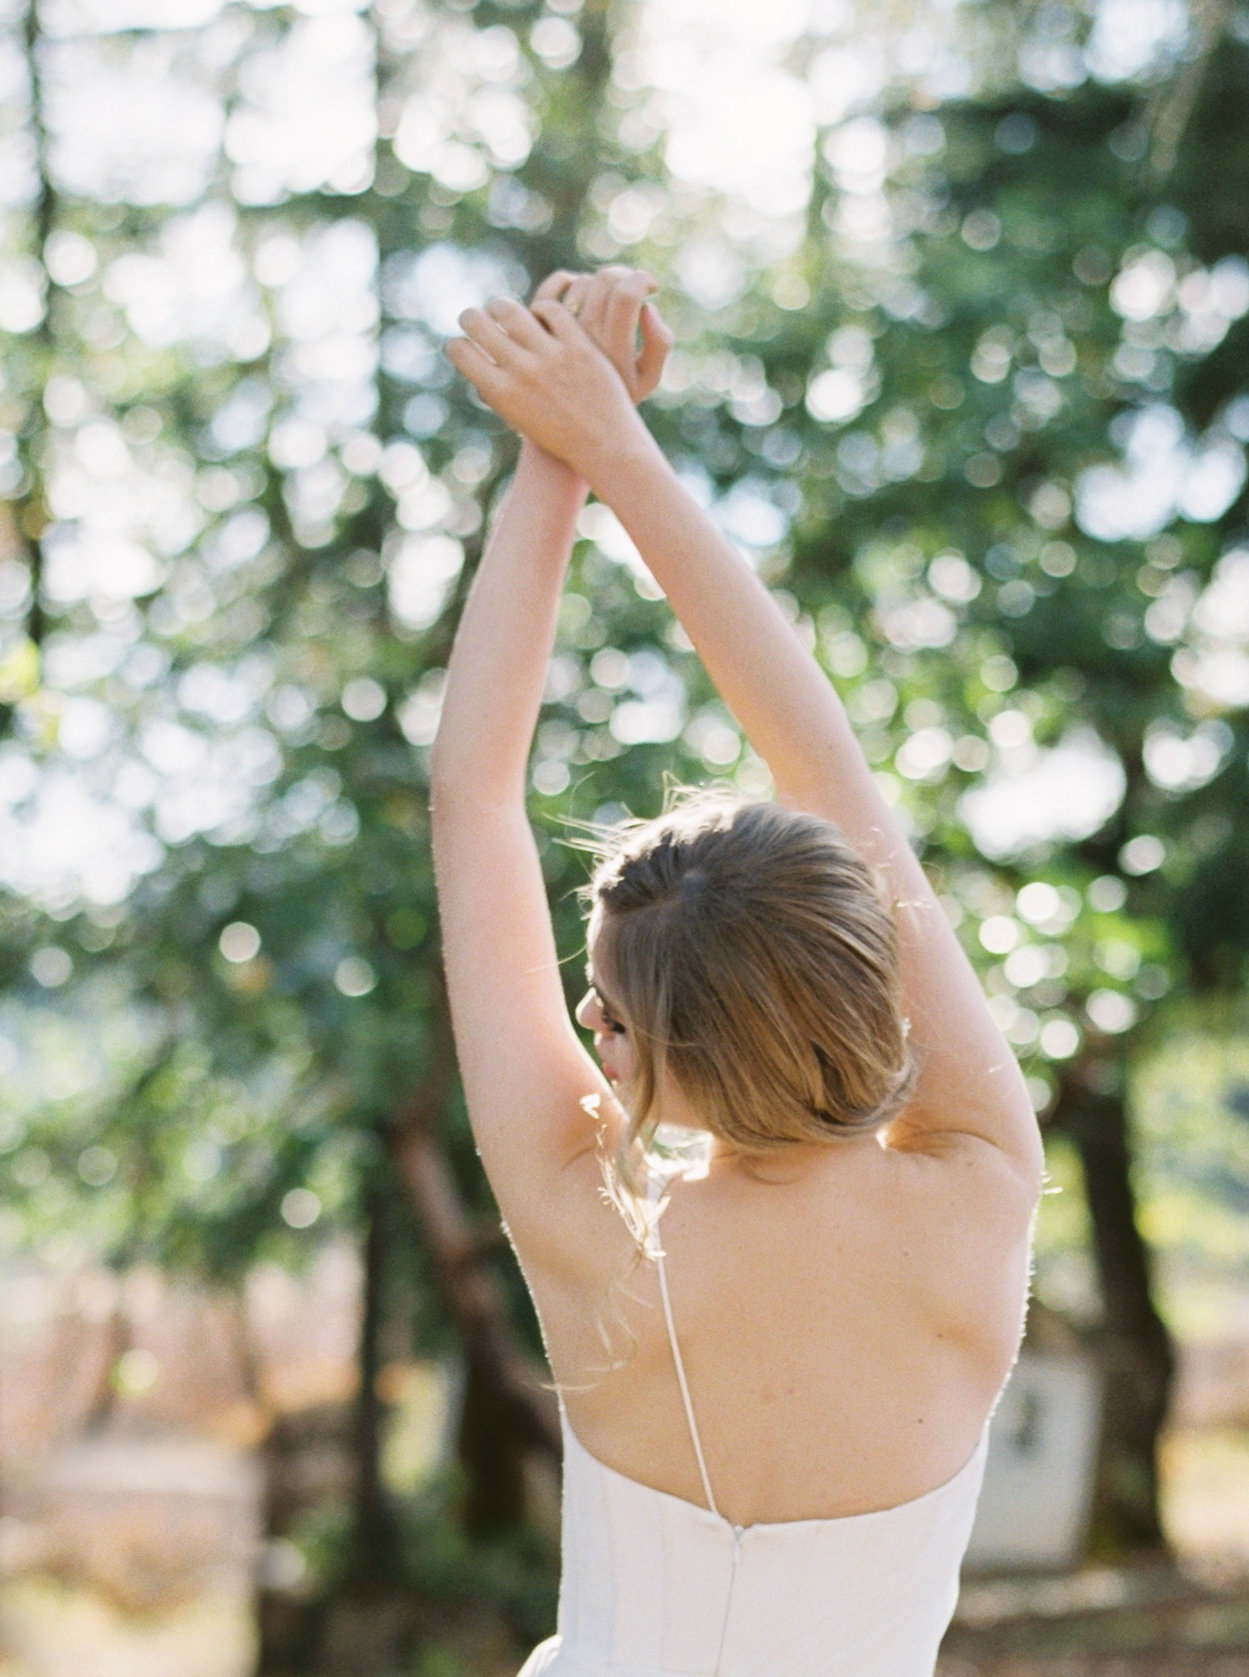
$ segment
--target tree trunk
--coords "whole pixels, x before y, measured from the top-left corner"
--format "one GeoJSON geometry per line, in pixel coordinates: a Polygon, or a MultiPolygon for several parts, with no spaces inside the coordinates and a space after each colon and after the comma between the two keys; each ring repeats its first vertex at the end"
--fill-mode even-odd
{"type": "Polygon", "coordinates": [[[435,1130],[453,1085],[454,1061],[444,998],[434,1008],[432,1053],[424,1084],[397,1117],[390,1138],[397,1169],[412,1198],[445,1303],[457,1327],[465,1359],[465,1384],[456,1445],[466,1477],[465,1526],[473,1536],[493,1535],[519,1525],[526,1515],[524,1460],[531,1452],[558,1462],[562,1451],[556,1404],[521,1351],[511,1325],[505,1297],[489,1265],[489,1255],[497,1245],[497,1233],[478,1230],[464,1206],[449,1160],[435,1130]]]}
{"type": "Polygon", "coordinates": [[[383,1581],[400,1573],[397,1521],[381,1478],[381,1455],[384,1409],[378,1390],[384,1326],[388,1246],[386,1185],[375,1177],[366,1190],[362,1313],[358,1354],[359,1382],[353,1432],[355,1463],[353,1569],[361,1580],[383,1581]]]}
{"type": "Polygon", "coordinates": [[[1175,1364],[1171,1338],[1154,1305],[1149,1253],[1137,1225],[1128,1122],[1122,1063],[1107,1055],[1086,1059],[1072,1070],[1061,1089],[1052,1122],[1072,1138],[1081,1160],[1092,1227],[1093,1251],[1102,1300],[1102,1320],[1094,1337],[1105,1381],[1102,1441],[1094,1503],[1092,1542],[1093,1553],[1107,1557],[1165,1551],[1167,1546],[1160,1519],[1157,1456],[1159,1434],[1166,1418],[1175,1364]]]}
{"type": "MultiPolygon", "coordinates": [[[[59,290],[44,265],[48,240],[58,222],[59,204],[48,161],[49,147],[44,105],[44,84],[40,59],[43,38],[38,0],[28,0],[23,27],[23,44],[29,78],[31,105],[29,131],[33,143],[37,182],[31,229],[35,258],[44,268],[45,310],[35,333],[45,380],[51,371],[56,345],[53,316],[59,290]]],[[[42,596],[44,561],[43,536],[48,517],[44,481],[44,443],[49,429],[40,389],[30,393],[30,404],[18,441],[25,471],[25,484],[16,498],[16,527],[24,546],[30,581],[30,601],[27,614],[27,635],[35,647],[41,647],[47,633],[42,596]]]]}

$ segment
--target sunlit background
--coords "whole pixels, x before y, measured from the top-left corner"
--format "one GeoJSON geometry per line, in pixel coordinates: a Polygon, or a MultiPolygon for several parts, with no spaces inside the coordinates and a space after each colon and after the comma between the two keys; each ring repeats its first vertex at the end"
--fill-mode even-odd
{"type": "MultiPolygon", "coordinates": [[[[1042,1209],[1037,1288],[1043,1332],[1106,1378],[1089,1550],[1104,1562],[1174,1549],[1207,1580],[1249,1566],[1249,1056],[1244,1027],[1249,561],[1244,512],[1249,431],[1249,7],[1166,0],[546,0],[373,1],[0,0],[0,492],[0,1349],[0,1673],[91,1675],[82,1648],[117,1638],[119,1669],[172,1673],[331,1668],[363,1579],[443,1605],[397,1628],[368,1671],[508,1671],[548,1624],[553,1561],[540,1536],[552,1488],[514,1437],[483,1447],[459,1423],[505,1379],[475,1363],[451,1250],[493,1222],[448,1070],[426,834],[426,769],[454,618],[511,455],[508,439],[454,381],[440,349],[464,305],[528,289],[555,264],[637,261],[653,269],[679,340],[651,418],[686,479],[758,567],[838,683],[880,783],[923,852],[1028,1078],[1060,1191],[1042,1209]],[[139,1480],[166,1473],[247,1514],[221,1552],[144,1595],[139,1480]],[[263,1523],[256,1609],[247,1521],[263,1523]],[[176,1451],[158,1472],[130,1446],[176,1451]]],[[[655,808],[665,772],[769,788],[613,516],[587,508],[532,765],[534,808],[570,978],[577,978],[574,820],[655,808]]],[[[489,1332],[508,1369],[538,1351],[515,1277],[486,1238],[489,1332]]]]}

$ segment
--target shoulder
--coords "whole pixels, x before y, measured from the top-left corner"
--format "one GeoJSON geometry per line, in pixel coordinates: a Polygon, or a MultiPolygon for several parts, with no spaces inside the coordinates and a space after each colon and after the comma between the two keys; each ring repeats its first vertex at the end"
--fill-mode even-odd
{"type": "Polygon", "coordinates": [[[1017,1350],[1030,1278],[1033,1226],[1043,1184],[1042,1173],[978,1136],[945,1131],[916,1147],[885,1147],[882,1162],[885,1178],[891,1184],[895,1220],[906,1232],[908,1284],[940,1329],[990,1364],[1003,1379],[1017,1350]]]}
{"type": "Polygon", "coordinates": [[[973,1127],[962,1129],[950,1121],[938,1127],[929,1123],[923,1114],[902,1113],[883,1133],[882,1155],[899,1177],[914,1182],[917,1192],[930,1194],[936,1203],[970,1195],[1015,1209],[1030,1218],[1040,1198],[1045,1178],[1044,1149],[1034,1120],[1002,1141],[973,1127]]]}
{"type": "Polygon", "coordinates": [[[882,1170],[893,1194],[919,1228],[926,1229],[941,1245],[976,1254],[1029,1242],[1044,1183],[1043,1156],[1020,1158],[976,1134],[943,1131],[924,1133],[920,1138],[895,1138],[882,1148],[882,1170]]]}
{"type": "Polygon", "coordinates": [[[636,1244],[608,1189],[609,1164],[617,1134],[616,1125],[599,1111],[593,1098],[580,1103],[583,1134],[579,1145],[532,1177],[491,1182],[508,1234],[529,1283],[536,1290],[544,1283],[596,1299],[629,1263],[636,1244]]]}

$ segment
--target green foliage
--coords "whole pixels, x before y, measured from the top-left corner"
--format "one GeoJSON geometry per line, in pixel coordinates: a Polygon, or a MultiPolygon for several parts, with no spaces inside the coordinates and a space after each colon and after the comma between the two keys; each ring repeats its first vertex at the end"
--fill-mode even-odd
{"type": "MultiPolygon", "coordinates": [[[[524,1650],[551,1633],[554,1628],[558,1572],[557,1546],[550,1537],[530,1528],[489,1542],[468,1542],[457,1516],[460,1492],[453,1475],[432,1480],[405,1506],[396,1575],[407,1604],[424,1626],[421,1670],[436,1671],[441,1658],[455,1671],[454,1652],[440,1643],[468,1614],[501,1625],[517,1651],[524,1650]]],[[[306,1566],[301,1589],[311,1599],[331,1596],[343,1576],[350,1571],[356,1534],[347,1510],[327,1507],[310,1514],[290,1536],[306,1566]]]]}
{"type": "Polygon", "coordinates": [[[448,1503],[445,1487],[434,1487],[413,1505],[407,1535],[412,1557],[412,1586],[428,1600],[452,1611],[457,1603],[485,1604],[499,1614],[520,1648],[530,1646],[551,1633],[555,1622],[556,1544],[536,1531],[528,1530],[486,1543],[469,1544],[453,1514],[454,1497],[448,1503]]]}
{"type": "Polygon", "coordinates": [[[1141,1145],[1137,1172],[1144,1230],[1163,1262],[1164,1296],[1183,1327],[1185,1312],[1195,1313],[1194,1328],[1216,1334],[1225,1331],[1224,1317],[1236,1284],[1249,1260],[1249,1120],[1249,1055],[1238,1018],[1223,1021],[1180,1017],[1159,1051],[1143,1060],[1136,1074],[1136,1107],[1141,1145]]]}
{"type": "MultiPolygon", "coordinates": [[[[453,625],[514,448],[440,357],[459,306],[497,288],[523,292],[552,267],[620,259],[652,266],[681,343],[651,416],[661,441],[769,581],[844,693],[869,758],[934,873],[1044,1112],[1062,1085],[1107,1086],[1180,998],[1236,991],[1249,942],[1243,441],[1249,434],[1245,225],[1247,36],[1239,8],[1215,40],[1162,44],[1133,70],[1095,75],[1100,25],[1078,6],[937,8],[917,25],[878,7],[822,20],[757,70],[803,76],[820,93],[801,192],[726,193],[680,161],[638,6],[379,2],[330,11],[224,2],[182,28],[139,6],[135,31],[90,28],[71,6],[47,40],[6,11],[0,23],[29,80],[6,83],[4,122],[32,160],[0,246],[0,488],[0,927],[0,1145],[12,1167],[0,1229],[4,1247],[157,1260],[228,1278],[265,1252],[294,1261],[329,1229],[349,1228],[395,1117],[429,1073],[440,990],[427,824],[427,761],[453,625]],[[207,114],[201,151],[94,154],[73,124],[84,76],[134,72],[160,59],[176,95],[207,114]],[[319,66],[320,124],[272,95],[281,66],[319,66]],[[867,56],[837,68],[856,28],[867,56]]],[[[533,768],[533,807],[572,999],[579,985],[578,856],[568,822],[656,808],[664,779],[723,778],[758,796],[768,784],[610,516],[590,508],[573,565],[533,768]]],[[[1219,1119],[1211,1090],[1207,1130],[1149,1106],[1144,1172],[1184,1181],[1192,1203],[1239,1207],[1231,1166],[1199,1165],[1219,1119]]],[[[445,1120],[464,1188],[483,1215],[490,1204],[458,1105],[445,1120]]]]}

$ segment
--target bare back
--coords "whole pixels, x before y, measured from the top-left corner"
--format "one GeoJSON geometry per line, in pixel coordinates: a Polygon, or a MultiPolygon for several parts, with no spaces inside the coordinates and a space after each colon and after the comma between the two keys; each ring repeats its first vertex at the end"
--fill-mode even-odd
{"type": "MultiPolygon", "coordinates": [[[[967,1462],[1017,1351],[1027,1284],[1031,1197],[994,1149],[970,1140],[941,1157],[890,1151],[868,1136],[755,1166],[721,1158],[704,1180],[677,1183],[661,1225],[675,1324],[710,1476],[720,1508],[734,1524],[827,1518],[895,1506],[943,1484],[967,1462]]],[[[655,1265],[641,1263],[618,1298],[625,1318],[611,1329],[620,1366],[607,1372],[599,1325],[615,1321],[601,1289],[526,1265],[572,1428],[587,1450],[621,1474],[697,1504],[705,1501],[663,1320],[655,1265]]]]}

